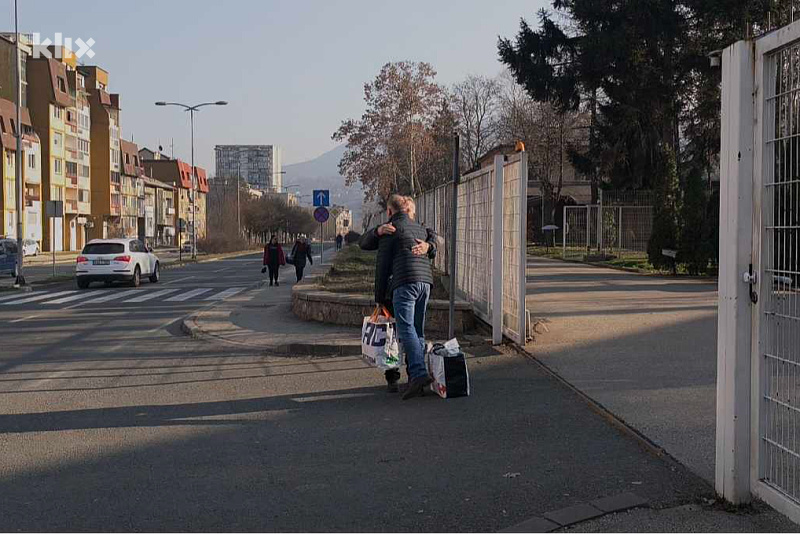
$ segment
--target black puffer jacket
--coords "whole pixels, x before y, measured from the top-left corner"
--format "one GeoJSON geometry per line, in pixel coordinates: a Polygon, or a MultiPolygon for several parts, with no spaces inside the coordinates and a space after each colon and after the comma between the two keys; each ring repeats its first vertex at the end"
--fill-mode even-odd
{"type": "Polygon", "coordinates": [[[430,261],[436,255],[436,234],[431,230],[425,228],[410,218],[404,213],[397,213],[389,221],[396,229],[396,233],[378,236],[377,227],[365,233],[358,244],[365,250],[378,250],[375,280],[375,303],[389,304],[391,300],[391,292],[400,285],[418,282],[433,284],[433,275],[430,261]],[[411,250],[417,239],[428,242],[430,246],[427,256],[415,256],[411,250]]]}

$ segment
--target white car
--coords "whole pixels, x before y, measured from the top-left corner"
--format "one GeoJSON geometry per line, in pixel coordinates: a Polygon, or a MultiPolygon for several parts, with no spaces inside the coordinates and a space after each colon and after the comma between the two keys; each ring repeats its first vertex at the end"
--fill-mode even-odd
{"type": "Polygon", "coordinates": [[[38,256],[40,250],[38,242],[34,240],[30,239],[25,239],[23,242],[23,254],[25,257],[30,256],[38,256]]]}
{"type": "Polygon", "coordinates": [[[77,259],[76,268],[76,274],[77,286],[81,289],[87,288],[91,282],[101,281],[109,285],[114,282],[119,281],[129,282],[133,287],[138,287],[143,277],[148,277],[151,283],[159,282],[160,272],[160,266],[158,257],[138,239],[96,239],[91,241],[86,245],[77,259]]]}

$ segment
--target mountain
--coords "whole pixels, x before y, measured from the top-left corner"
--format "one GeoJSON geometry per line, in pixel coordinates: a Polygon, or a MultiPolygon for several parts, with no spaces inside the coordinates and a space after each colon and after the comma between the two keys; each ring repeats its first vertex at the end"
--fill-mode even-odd
{"type": "MultiPolygon", "coordinates": [[[[311,194],[314,189],[330,189],[331,204],[345,206],[353,211],[354,221],[354,228],[360,228],[361,215],[363,198],[363,191],[360,185],[345,187],[345,178],[339,174],[338,165],[341,158],[345,151],[345,145],[339,145],[333,149],[313,159],[303,162],[284,166],[285,174],[283,178],[284,184],[295,184],[301,187],[293,189],[302,195],[311,194]]],[[[301,199],[303,204],[311,203],[311,197],[301,199]]]]}

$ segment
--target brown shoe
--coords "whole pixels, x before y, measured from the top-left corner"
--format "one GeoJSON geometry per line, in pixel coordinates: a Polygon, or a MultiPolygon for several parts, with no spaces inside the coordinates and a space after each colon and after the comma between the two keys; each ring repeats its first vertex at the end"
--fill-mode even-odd
{"type": "Polygon", "coordinates": [[[403,401],[419,396],[424,396],[426,387],[433,381],[431,377],[426,375],[426,376],[413,379],[408,384],[402,396],[403,401]]]}

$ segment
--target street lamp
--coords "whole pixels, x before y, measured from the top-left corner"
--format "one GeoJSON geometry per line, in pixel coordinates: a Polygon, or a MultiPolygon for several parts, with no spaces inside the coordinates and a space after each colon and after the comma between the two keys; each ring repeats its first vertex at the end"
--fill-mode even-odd
{"type": "Polygon", "coordinates": [[[17,238],[16,276],[15,285],[19,287],[26,286],[23,269],[24,249],[23,245],[25,200],[22,173],[22,164],[26,161],[22,154],[22,146],[23,126],[21,120],[21,101],[22,97],[21,66],[20,35],[18,25],[18,4],[14,0],[15,48],[16,103],[15,107],[16,113],[16,130],[14,134],[16,138],[15,171],[16,198],[17,238]]]}
{"type": "Polygon", "coordinates": [[[196,212],[195,199],[196,195],[196,172],[194,162],[194,127],[193,122],[194,112],[199,110],[202,107],[212,105],[223,106],[229,103],[225,101],[207,102],[191,106],[181,103],[171,102],[159,101],[154,103],[157,106],[167,106],[171,105],[181,107],[190,113],[191,135],[191,158],[192,180],[191,213],[192,211],[192,258],[196,259],[197,247],[196,212]]]}

